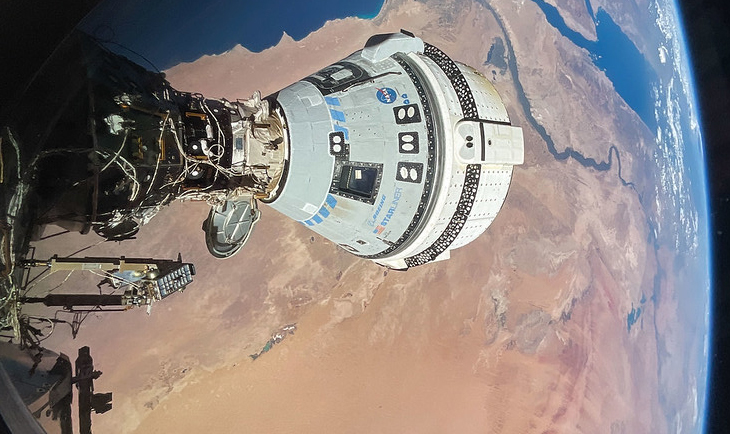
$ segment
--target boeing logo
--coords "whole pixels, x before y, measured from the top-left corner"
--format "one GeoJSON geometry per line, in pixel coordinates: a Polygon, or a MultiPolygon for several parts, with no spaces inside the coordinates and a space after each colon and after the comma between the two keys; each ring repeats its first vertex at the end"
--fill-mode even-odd
{"type": "Polygon", "coordinates": [[[377,207],[371,219],[368,220],[367,223],[370,226],[374,226],[378,216],[382,210],[383,207],[386,199],[386,195],[382,195],[377,207]]]}
{"type": "Polygon", "coordinates": [[[377,227],[373,231],[374,234],[380,235],[384,230],[393,216],[398,206],[401,197],[402,191],[402,187],[397,187],[394,191],[392,200],[391,205],[388,210],[386,214],[377,227]]]}

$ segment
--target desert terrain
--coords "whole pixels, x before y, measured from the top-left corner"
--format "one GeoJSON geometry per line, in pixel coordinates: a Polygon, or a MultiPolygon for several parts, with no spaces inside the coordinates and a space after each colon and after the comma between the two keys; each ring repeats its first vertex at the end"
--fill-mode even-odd
{"type": "MultiPolygon", "coordinates": [[[[93,417],[94,433],[202,432],[375,432],[468,433],[669,432],[668,418],[659,398],[658,335],[670,333],[675,345],[663,345],[662,351],[681,351],[685,331],[671,325],[676,305],[671,281],[662,281],[663,297],[644,301],[659,269],[672,267],[672,252],[660,257],[651,240],[646,212],[637,195],[654,182],[650,171],[653,137],[585,54],[549,26],[534,2],[480,2],[389,0],[375,20],[337,19],[298,42],[285,35],[277,46],[255,54],[241,47],[167,70],[172,86],[213,97],[248,98],[256,89],[267,95],[361,48],[370,35],[406,29],[493,79],[514,124],[524,127],[526,163],[516,168],[505,206],[485,235],[453,253],[451,259],[399,273],[355,257],[267,207],[245,250],[229,260],[217,260],[208,255],[200,226],[207,213],[206,204],[175,203],[142,228],[136,241],[98,244],[83,254],[174,258],[179,252],[199,270],[193,285],[155,306],[148,317],[142,308],[115,315],[89,315],[75,341],[61,328],[46,343],[73,356],[80,345],[90,345],[97,369],[104,371],[95,388],[115,393],[111,412],[93,417]],[[496,37],[510,42],[530,111],[561,150],[570,147],[597,161],[607,160],[613,144],[620,155],[623,177],[636,187],[623,186],[615,163],[609,171],[591,170],[571,159],[557,162],[528,120],[511,72],[501,73],[485,60],[496,37]],[[281,326],[296,322],[298,331],[255,360],[250,359],[281,326]],[[641,304],[641,321],[627,329],[627,316],[641,304]]],[[[588,38],[596,38],[583,1],[555,1],[567,23],[588,38]]],[[[36,257],[68,254],[93,242],[88,237],[72,236],[37,243],[36,257]]],[[[681,365],[661,374],[681,377],[681,365]]]]}

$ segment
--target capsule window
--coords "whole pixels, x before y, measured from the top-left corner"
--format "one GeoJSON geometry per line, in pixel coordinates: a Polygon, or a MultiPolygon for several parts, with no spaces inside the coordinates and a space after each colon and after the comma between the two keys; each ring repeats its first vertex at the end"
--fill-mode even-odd
{"type": "Polygon", "coordinates": [[[402,132],[398,133],[399,151],[400,153],[411,154],[419,154],[419,137],[417,132],[402,132]]]}
{"type": "Polygon", "coordinates": [[[369,167],[349,165],[345,165],[342,169],[342,173],[340,178],[338,187],[340,191],[364,198],[372,198],[374,192],[379,170],[374,167],[369,167]]]}
{"type": "Polygon", "coordinates": [[[423,163],[405,162],[399,162],[397,167],[396,176],[396,180],[414,183],[420,183],[422,179],[423,167],[423,163]]]}
{"type": "Polygon", "coordinates": [[[418,105],[416,104],[410,104],[406,105],[400,106],[393,108],[396,124],[403,124],[416,123],[421,122],[421,117],[418,105]]]}

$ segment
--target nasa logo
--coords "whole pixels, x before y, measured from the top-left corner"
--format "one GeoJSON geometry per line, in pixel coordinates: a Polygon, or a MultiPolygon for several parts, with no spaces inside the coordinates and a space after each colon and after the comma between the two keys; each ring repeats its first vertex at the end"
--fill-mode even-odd
{"type": "Polygon", "coordinates": [[[392,88],[386,87],[384,88],[376,88],[376,96],[378,100],[382,103],[386,104],[390,104],[396,101],[397,97],[397,94],[392,88]]]}

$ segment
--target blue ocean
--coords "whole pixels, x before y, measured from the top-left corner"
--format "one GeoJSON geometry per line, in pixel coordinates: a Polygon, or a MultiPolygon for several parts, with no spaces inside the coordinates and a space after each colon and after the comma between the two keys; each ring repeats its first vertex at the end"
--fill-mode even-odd
{"type": "Polygon", "coordinates": [[[656,73],[634,44],[622,31],[605,10],[601,9],[595,14],[586,0],[588,11],[596,26],[597,40],[593,41],[588,40],[579,33],[569,28],[556,8],[543,0],[533,0],[542,10],[548,22],[567,38],[576,45],[587,50],[590,54],[594,64],[606,73],[607,77],[612,81],[617,92],[638,115],[652,132],[656,131],[657,123],[654,114],[654,106],[656,98],[652,91],[658,80],[656,73]]]}
{"type": "Polygon", "coordinates": [[[378,15],[385,0],[365,0],[348,2],[337,0],[319,0],[299,1],[269,0],[261,2],[247,1],[217,0],[206,2],[186,0],[177,1],[165,0],[154,2],[139,0],[106,0],[98,5],[79,25],[80,29],[104,41],[108,41],[110,48],[128,57],[143,56],[159,70],[163,70],[182,62],[191,62],[205,54],[220,54],[239,44],[256,53],[277,44],[284,31],[296,40],[300,40],[321,27],[329,20],[350,17],[370,19],[378,15]]]}

